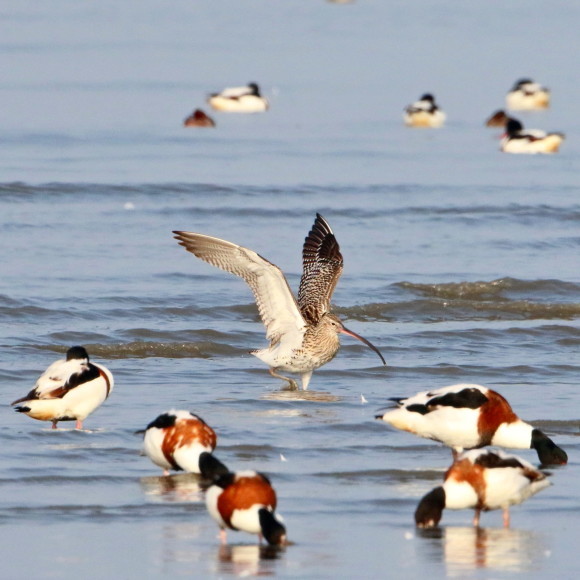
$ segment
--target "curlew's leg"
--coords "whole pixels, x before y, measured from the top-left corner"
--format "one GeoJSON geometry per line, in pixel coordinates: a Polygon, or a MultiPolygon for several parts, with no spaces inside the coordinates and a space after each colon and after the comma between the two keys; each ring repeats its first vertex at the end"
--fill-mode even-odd
{"type": "Polygon", "coordinates": [[[298,390],[298,385],[295,380],[292,379],[288,377],[283,376],[276,373],[274,368],[269,368],[269,372],[273,377],[285,380],[289,383],[289,389],[292,390],[298,390]]]}
{"type": "Polygon", "coordinates": [[[226,545],[227,541],[227,534],[225,529],[224,528],[220,528],[219,537],[220,540],[222,545],[226,545]]]}
{"type": "Polygon", "coordinates": [[[301,377],[302,381],[302,390],[307,390],[310,381],[313,373],[313,371],[308,371],[310,372],[303,373],[301,377]]]}
{"type": "Polygon", "coordinates": [[[503,511],[503,523],[505,528],[509,528],[510,524],[510,518],[509,507],[505,507],[503,511]]]}
{"type": "Polygon", "coordinates": [[[77,420],[75,425],[75,429],[80,430],[84,429],[83,428],[83,424],[82,420],[77,420]]]}
{"type": "Polygon", "coordinates": [[[479,509],[475,509],[475,513],[473,521],[473,526],[475,527],[479,527],[480,517],[481,510],[479,509]]]}
{"type": "Polygon", "coordinates": [[[54,420],[52,422],[52,429],[57,429],[57,422],[58,421],[54,420]]]}

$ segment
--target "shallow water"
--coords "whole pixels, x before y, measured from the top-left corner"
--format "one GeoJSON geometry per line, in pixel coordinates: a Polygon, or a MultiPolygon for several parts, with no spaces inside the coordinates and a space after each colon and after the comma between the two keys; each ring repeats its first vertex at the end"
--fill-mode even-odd
{"type": "MultiPolygon", "coordinates": [[[[0,283],[0,377],[6,402],[0,434],[0,556],[10,564],[6,578],[76,578],[189,576],[376,577],[392,574],[421,577],[575,576],[577,571],[579,418],[577,408],[580,289],[578,262],[580,211],[577,180],[580,155],[574,97],[577,81],[564,67],[577,8],[564,4],[522,3],[457,10],[456,4],[357,2],[341,6],[327,2],[247,3],[247,28],[224,9],[233,3],[175,3],[171,10],[147,1],[135,12],[107,1],[88,7],[61,0],[48,9],[11,1],[1,14],[11,27],[0,48],[0,60],[12,63],[0,84],[7,112],[0,141],[0,239],[5,254],[0,283]],[[538,425],[569,453],[570,465],[552,470],[552,486],[513,511],[511,530],[501,529],[501,513],[483,514],[481,530],[470,528],[471,512],[445,512],[440,531],[418,534],[411,518],[419,498],[438,483],[450,462],[449,449],[392,430],[372,418],[388,398],[460,382],[480,383],[503,392],[520,416],[538,425]],[[250,247],[282,268],[294,290],[299,286],[301,245],[318,211],[328,219],[341,246],[346,268],[334,295],[335,309],[347,326],[378,345],[388,363],[386,368],[368,348],[346,337],[337,358],[314,373],[309,393],[288,394],[248,350],[266,345],[251,293],[242,281],[197,260],[177,245],[170,231],[181,229],[211,234],[250,247]],[[220,547],[195,476],[166,477],[140,453],[140,438],[133,433],[169,408],[186,408],[199,414],[218,432],[218,457],[233,469],[259,469],[272,477],[293,544],[282,552],[256,547],[253,537],[229,532],[230,546],[220,547]],[[12,411],[7,404],[29,390],[40,373],[72,344],[82,344],[115,374],[116,386],[109,400],[76,432],[66,423],[57,431],[12,411]],[[552,87],[555,105],[549,112],[526,116],[526,125],[565,130],[569,137],[557,157],[509,156],[498,153],[496,135],[481,125],[516,78],[530,73],[552,87]],[[211,89],[258,79],[273,103],[267,115],[217,116],[216,131],[183,130],[180,123],[211,89]],[[434,92],[449,114],[448,127],[432,133],[402,128],[401,109],[427,89],[434,92]],[[539,23],[559,39],[554,46],[539,52],[528,34],[539,23]],[[523,28],[509,28],[505,18],[517,15],[523,28]],[[486,18],[486,43],[475,41],[486,18]]],[[[517,451],[535,464],[534,451],[517,451]]]]}

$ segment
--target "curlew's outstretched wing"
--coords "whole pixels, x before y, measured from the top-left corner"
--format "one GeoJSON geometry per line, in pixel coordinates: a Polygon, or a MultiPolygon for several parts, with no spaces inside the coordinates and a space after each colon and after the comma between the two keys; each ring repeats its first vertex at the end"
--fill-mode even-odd
{"type": "Polygon", "coordinates": [[[338,243],[329,225],[321,215],[317,213],[315,223],[305,240],[303,251],[303,272],[299,288],[298,303],[301,313],[308,322],[317,323],[324,314],[329,311],[331,297],[343,269],[343,260],[338,243]]]}
{"type": "Polygon", "coordinates": [[[191,232],[174,231],[175,237],[182,246],[197,257],[214,266],[243,278],[252,290],[262,320],[266,328],[266,336],[271,342],[276,342],[283,336],[287,339],[296,339],[296,344],[300,344],[305,328],[305,322],[285,277],[280,269],[253,251],[221,239],[191,232]]]}

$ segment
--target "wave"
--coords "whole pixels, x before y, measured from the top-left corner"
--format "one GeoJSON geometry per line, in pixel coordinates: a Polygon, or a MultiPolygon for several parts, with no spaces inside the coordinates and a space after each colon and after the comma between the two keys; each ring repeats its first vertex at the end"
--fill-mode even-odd
{"type": "MultiPolygon", "coordinates": [[[[0,194],[4,199],[28,201],[38,195],[45,203],[48,196],[57,198],[78,195],[133,197],[158,199],[160,195],[171,195],[195,196],[197,202],[195,206],[161,209],[156,205],[155,212],[187,214],[250,214],[254,217],[280,216],[279,203],[264,203],[265,197],[290,196],[294,198],[310,198],[314,195],[333,196],[336,203],[342,199],[349,200],[354,196],[380,195],[385,198],[411,194],[426,195],[433,200],[440,191],[447,197],[456,190],[455,202],[440,204],[434,203],[386,205],[380,208],[361,205],[354,207],[349,203],[348,207],[338,203],[318,209],[331,212],[336,216],[365,219],[381,216],[392,218],[407,216],[431,221],[451,218],[471,224],[475,220],[487,216],[500,221],[521,222],[537,219],[561,222],[580,222],[580,205],[553,203],[484,203],[465,196],[463,187],[446,184],[422,184],[402,183],[359,185],[329,185],[303,184],[284,186],[262,185],[175,182],[141,183],[51,182],[38,184],[17,181],[13,182],[0,182],[0,194]],[[210,206],[198,205],[204,195],[211,202],[210,206]],[[248,208],[247,198],[256,198],[259,202],[248,208]]],[[[517,199],[524,199],[529,192],[527,188],[516,186],[507,188],[490,186],[484,189],[491,199],[501,192],[503,198],[508,191],[517,199]]],[[[285,218],[312,215],[302,203],[295,207],[286,207],[284,212],[285,218]]],[[[574,188],[561,187],[561,191],[575,193],[574,188]]],[[[60,136],[68,140],[69,136],[60,136]]]]}
{"type": "Polygon", "coordinates": [[[573,300],[577,300],[580,293],[580,284],[556,280],[521,280],[508,277],[488,281],[459,282],[428,284],[401,282],[395,285],[407,290],[425,296],[449,299],[493,300],[521,294],[532,295],[540,299],[546,295],[552,296],[556,295],[573,300]]]}
{"type": "Polygon", "coordinates": [[[424,284],[404,281],[393,284],[395,288],[401,291],[396,301],[369,304],[338,310],[342,314],[353,318],[394,321],[437,322],[464,320],[570,320],[580,317],[580,284],[557,280],[520,280],[508,277],[489,281],[467,281],[424,284]],[[409,299],[410,294],[419,298],[409,299]]]}
{"type": "Polygon", "coordinates": [[[453,300],[434,299],[430,300],[419,300],[389,304],[379,303],[365,306],[339,310],[339,313],[347,314],[352,318],[361,319],[384,320],[390,322],[428,322],[432,323],[458,321],[537,320],[572,320],[580,317],[580,304],[540,304],[524,300],[520,301],[501,301],[453,300]]]}
{"type": "Polygon", "coordinates": [[[221,355],[239,355],[239,351],[226,344],[220,344],[213,342],[167,342],[145,341],[134,341],[134,342],[110,344],[99,344],[85,345],[93,356],[111,359],[138,358],[197,358],[206,359],[221,355]]]}

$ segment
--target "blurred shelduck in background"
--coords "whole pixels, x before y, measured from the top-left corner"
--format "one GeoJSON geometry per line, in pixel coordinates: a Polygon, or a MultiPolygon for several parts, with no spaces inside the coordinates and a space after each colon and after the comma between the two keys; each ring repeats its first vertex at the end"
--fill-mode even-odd
{"type": "Polygon", "coordinates": [[[513,110],[535,110],[548,108],[550,104],[550,90],[528,78],[517,81],[513,87],[506,95],[506,101],[508,109],[513,110]]]}
{"type": "Polygon", "coordinates": [[[246,86],[240,87],[227,88],[220,92],[211,94],[207,101],[212,108],[218,111],[226,112],[249,113],[263,112],[268,110],[269,106],[267,99],[261,96],[259,88],[256,83],[250,83],[246,86]]]}
{"type": "Polygon", "coordinates": [[[501,151],[508,153],[523,154],[549,154],[558,152],[561,145],[566,136],[562,133],[558,132],[552,133],[548,133],[542,130],[526,130],[520,121],[510,118],[506,125],[506,132],[501,142],[501,151]]]}
{"type": "Polygon", "coordinates": [[[419,100],[406,107],[403,118],[406,126],[418,128],[438,128],[442,126],[446,119],[446,114],[439,109],[432,94],[426,93],[419,100]]]}
{"type": "Polygon", "coordinates": [[[485,122],[485,126],[490,127],[505,127],[509,119],[506,113],[502,110],[498,110],[491,115],[485,122]]]}
{"type": "Polygon", "coordinates": [[[204,127],[202,128],[214,127],[216,126],[215,121],[210,117],[201,109],[195,109],[193,113],[185,119],[183,123],[185,127],[204,127]]]}

